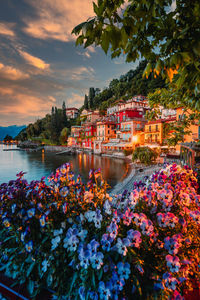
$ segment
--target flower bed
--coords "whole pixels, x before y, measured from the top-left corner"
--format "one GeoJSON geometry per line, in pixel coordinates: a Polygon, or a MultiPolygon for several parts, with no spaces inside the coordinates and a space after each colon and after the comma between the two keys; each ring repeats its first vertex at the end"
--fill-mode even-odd
{"type": "Polygon", "coordinates": [[[46,185],[43,178],[39,181],[33,181],[29,184],[23,178],[23,173],[18,174],[17,180],[0,186],[0,216],[2,221],[0,227],[0,270],[20,284],[26,284],[31,297],[35,297],[45,285],[54,291],[59,299],[129,299],[133,298],[144,299],[169,299],[182,299],[183,291],[193,289],[193,282],[199,285],[200,261],[200,197],[197,193],[197,181],[194,173],[188,167],[183,168],[173,164],[154,174],[146,184],[140,183],[135,183],[132,193],[125,192],[112,198],[106,192],[107,185],[103,180],[99,171],[90,171],[89,182],[85,186],[81,181],[80,175],[75,182],[69,163],[56,170],[55,175],[50,176],[50,184],[46,185]]]}

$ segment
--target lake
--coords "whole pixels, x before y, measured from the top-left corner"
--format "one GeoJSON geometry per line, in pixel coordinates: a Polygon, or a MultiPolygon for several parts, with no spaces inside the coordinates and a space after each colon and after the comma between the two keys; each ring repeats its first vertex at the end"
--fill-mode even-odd
{"type": "Polygon", "coordinates": [[[29,181],[34,180],[39,180],[43,176],[47,177],[58,168],[58,167],[67,162],[70,162],[72,166],[72,170],[76,175],[80,174],[84,183],[88,181],[88,174],[90,169],[96,169],[101,168],[103,177],[108,183],[111,187],[115,186],[118,182],[122,181],[129,173],[129,165],[124,160],[98,156],[89,154],[81,153],[74,155],[55,155],[54,153],[42,152],[12,151],[2,151],[5,149],[14,149],[18,148],[14,145],[6,145],[0,144],[0,183],[7,182],[11,180],[16,178],[16,174],[22,171],[27,172],[23,177],[29,181]]]}

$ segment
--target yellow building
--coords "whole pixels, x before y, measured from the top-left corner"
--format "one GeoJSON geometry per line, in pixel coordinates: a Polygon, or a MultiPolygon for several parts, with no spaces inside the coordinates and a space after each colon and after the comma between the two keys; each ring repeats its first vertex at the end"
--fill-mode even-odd
{"type": "MultiPolygon", "coordinates": [[[[188,129],[187,127],[187,131],[190,131],[191,133],[184,136],[184,142],[198,142],[196,141],[200,140],[200,127],[199,120],[195,120],[193,125],[192,123],[188,129]]],[[[176,116],[176,120],[179,121],[183,120],[185,117],[192,113],[193,112],[189,110],[186,112],[185,113],[184,108],[178,108],[177,111],[176,116]]],[[[179,143],[176,147],[176,150],[179,151],[180,151],[180,147],[179,143]]]]}
{"type": "Polygon", "coordinates": [[[162,145],[163,141],[163,120],[159,119],[161,120],[156,120],[150,121],[146,124],[145,125],[145,143],[148,144],[155,144],[162,145]]]}
{"type": "Polygon", "coordinates": [[[162,145],[166,144],[166,138],[170,136],[171,132],[168,132],[168,136],[166,136],[165,131],[165,124],[167,124],[172,123],[176,121],[176,117],[170,117],[172,118],[165,119],[161,119],[149,121],[145,124],[145,133],[144,131],[145,137],[145,144],[150,144],[150,145],[154,144],[158,146],[162,146],[162,145]]]}

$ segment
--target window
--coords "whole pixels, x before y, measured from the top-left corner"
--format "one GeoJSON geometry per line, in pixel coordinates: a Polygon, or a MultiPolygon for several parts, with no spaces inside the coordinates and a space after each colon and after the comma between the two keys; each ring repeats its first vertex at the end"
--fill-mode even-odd
{"type": "Polygon", "coordinates": [[[110,134],[110,130],[108,130],[108,134],[110,134]]]}
{"type": "Polygon", "coordinates": [[[156,125],[156,131],[158,131],[158,125],[156,125]]]}
{"type": "Polygon", "coordinates": [[[149,127],[149,131],[151,132],[151,124],[149,127]]]}

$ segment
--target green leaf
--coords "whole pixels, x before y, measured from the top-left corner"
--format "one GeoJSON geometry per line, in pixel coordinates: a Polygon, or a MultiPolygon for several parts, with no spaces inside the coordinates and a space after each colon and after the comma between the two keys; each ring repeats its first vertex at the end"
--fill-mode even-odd
{"type": "Polygon", "coordinates": [[[109,46],[110,41],[109,40],[109,33],[107,31],[104,31],[103,35],[102,33],[102,48],[106,54],[107,54],[109,46]]]}
{"type": "Polygon", "coordinates": [[[30,295],[32,295],[34,290],[34,282],[31,280],[28,281],[27,289],[30,295]]]}
{"type": "Polygon", "coordinates": [[[32,265],[31,263],[28,269],[26,274],[28,278],[33,269],[36,262],[34,262],[36,261],[32,262],[32,265]]]}

